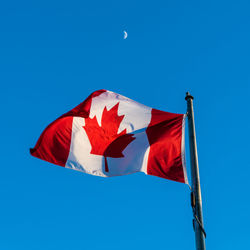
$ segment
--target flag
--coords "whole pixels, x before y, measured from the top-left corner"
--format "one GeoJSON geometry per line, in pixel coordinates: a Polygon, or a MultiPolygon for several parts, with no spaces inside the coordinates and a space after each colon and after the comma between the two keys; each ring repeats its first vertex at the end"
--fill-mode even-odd
{"type": "Polygon", "coordinates": [[[184,148],[184,137],[185,115],[166,112],[151,108],[123,96],[107,90],[100,90],[94,92],[84,101],[70,111],[61,116],[53,122],[43,131],[34,148],[30,150],[31,155],[54,164],[86,173],[94,175],[106,177],[117,176],[140,172],[184,183],[187,183],[184,148]]]}

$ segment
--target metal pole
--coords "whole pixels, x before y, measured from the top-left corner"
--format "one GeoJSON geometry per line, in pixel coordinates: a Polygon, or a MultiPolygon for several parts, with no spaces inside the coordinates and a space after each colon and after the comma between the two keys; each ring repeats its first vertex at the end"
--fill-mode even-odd
{"type": "Polygon", "coordinates": [[[188,91],[185,99],[187,102],[188,121],[189,135],[190,156],[191,166],[192,188],[192,203],[194,218],[193,223],[194,221],[194,226],[196,245],[196,249],[199,250],[204,250],[206,249],[205,244],[205,236],[206,236],[203,225],[202,204],[201,191],[200,184],[199,171],[198,160],[196,140],[195,128],[193,108],[193,95],[192,97],[188,91]]]}

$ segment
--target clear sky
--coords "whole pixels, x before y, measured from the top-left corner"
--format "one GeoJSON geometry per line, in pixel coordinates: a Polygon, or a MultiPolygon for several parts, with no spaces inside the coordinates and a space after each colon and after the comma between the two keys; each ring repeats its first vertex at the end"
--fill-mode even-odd
{"type": "MultiPolygon", "coordinates": [[[[139,173],[127,176],[111,178],[101,178],[56,166],[30,156],[29,148],[34,146],[40,134],[49,123],[81,102],[92,92],[99,89],[107,89],[121,94],[149,106],[166,111],[180,113],[186,113],[185,91],[190,91],[195,98],[194,103],[203,203],[204,221],[207,234],[207,249],[220,250],[250,249],[249,234],[250,212],[249,191],[249,132],[250,32],[249,1],[234,0],[186,1],[182,0],[172,1],[138,1],[132,0],[94,1],[0,1],[0,24],[1,141],[0,145],[1,159],[0,190],[0,250],[69,250],[112,250],[143,249],[172,250],[195,249],[189,191],[186,185],[139,173]],[[128,32],[128,39],[123,39],[123,30],[128,32]]],[[[190,168],[187,149],[188,173],[190,168]]]]}

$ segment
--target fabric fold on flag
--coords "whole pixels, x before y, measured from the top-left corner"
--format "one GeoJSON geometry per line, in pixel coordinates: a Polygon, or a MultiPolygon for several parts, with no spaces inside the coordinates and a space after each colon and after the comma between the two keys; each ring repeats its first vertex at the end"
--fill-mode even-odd
{"type": "Polygon", "coordinates": [[[151,108],[123,96],[107,90],[100,90],[94,92],[83,102],[51,123],[43,132],[37,142],[34,148],[30,150],[31,155],[54,164],[69,168],[90,174],[105,177],[117,176],[140,172],[184,183],[187,183],[186,167],[185,162],[185,115],[166,112],[151,108]]]}

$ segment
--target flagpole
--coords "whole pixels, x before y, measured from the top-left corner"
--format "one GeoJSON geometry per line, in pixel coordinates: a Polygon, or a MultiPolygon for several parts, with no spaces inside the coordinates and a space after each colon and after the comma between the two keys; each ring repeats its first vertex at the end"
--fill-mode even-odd
{"type": "Polygon", "coordinates": [[[191,196],[191,203],[193,210],[194,219],[193,220],[193,224],[195,233],[196,249],[199,250],[206,250],[205,244],[205,240],[206,234],[204,230],[203,223],[202,207],[202,203],[199,172],[198,160],[196,140],[195,127],[194,119],[193,104],[193,95],[192,97],[188,91],[185,98],[187,102],[188,123],[189,133],[190,158],[191,166],[192,191],[191,196]]]}

